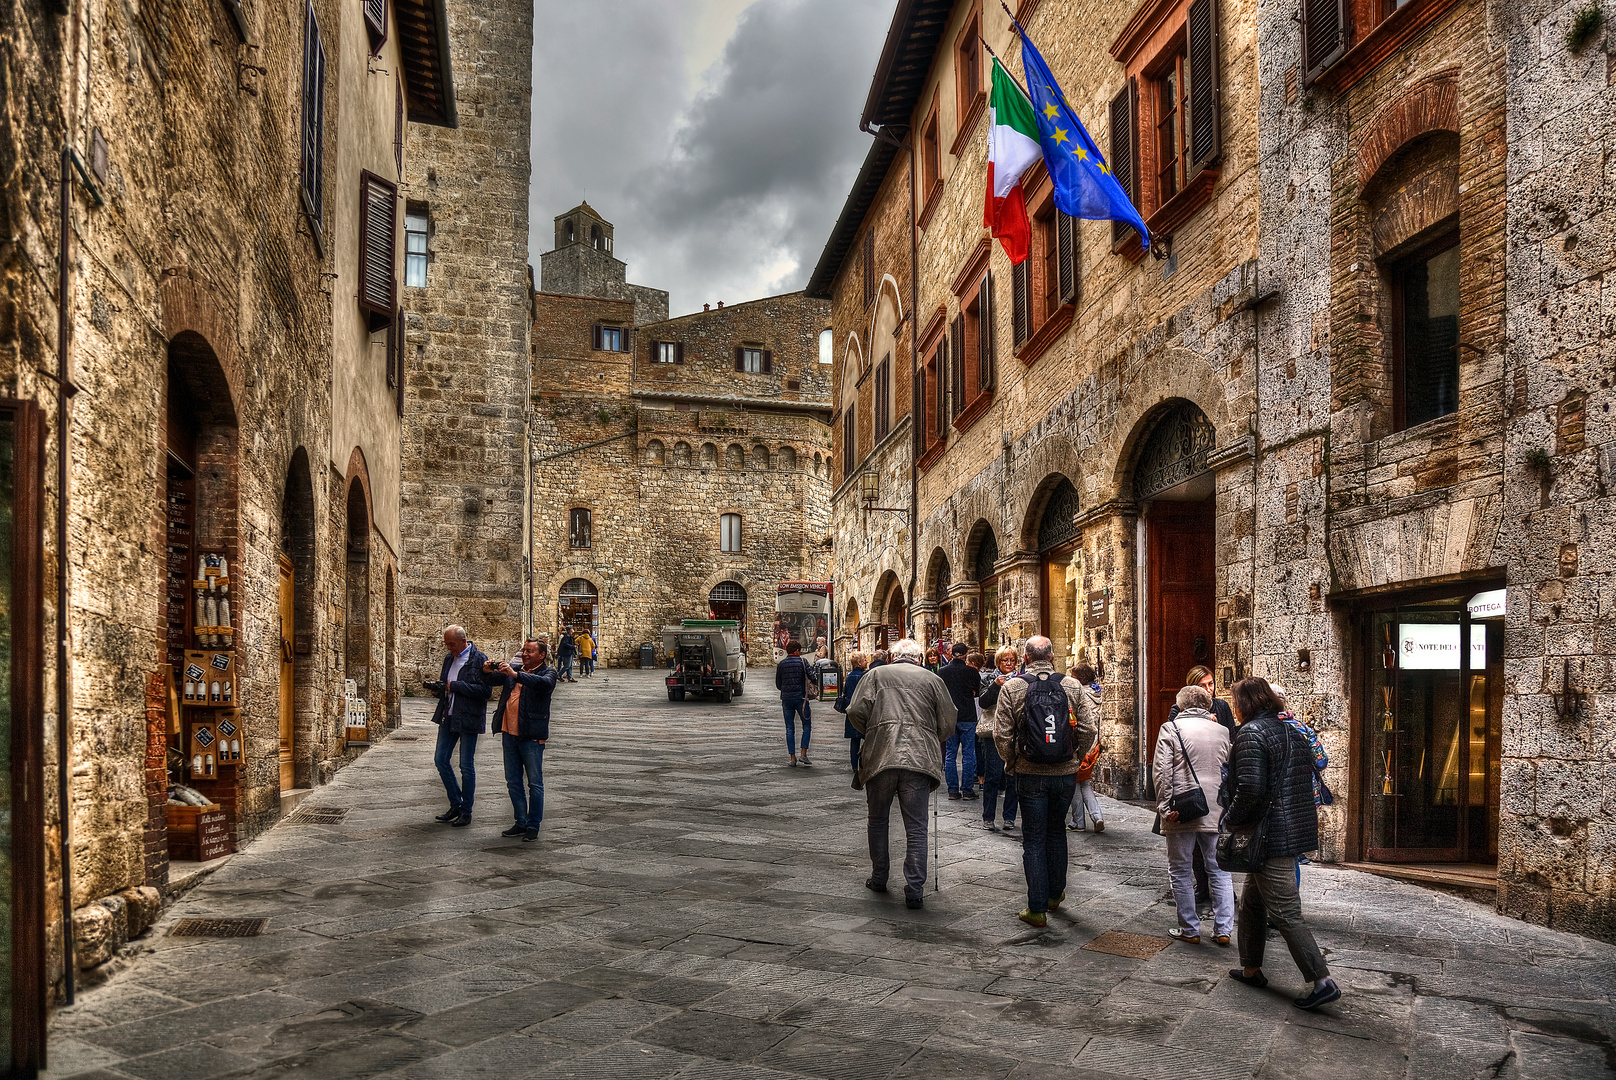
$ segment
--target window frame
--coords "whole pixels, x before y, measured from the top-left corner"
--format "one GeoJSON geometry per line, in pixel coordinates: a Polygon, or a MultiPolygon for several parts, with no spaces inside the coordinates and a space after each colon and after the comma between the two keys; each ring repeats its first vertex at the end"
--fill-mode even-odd
{"type": "Polygon", "coordinates": [[[959,157],[970,140],[986,109],[987,93],[986,66],[983,62],[984,51],[981,30],[982,22],[980,0],[976,0],[966,16],[965,22],[955,40],[953,48],[957,131],[949,151],[952,156],[959,157]]]}
{"type": "Polygon", "coordinates": [[[682,342],[656,340],[651,343],[651,362],[655,364],[668,365],[679,365],[684,363],[684,346],[682,342]]]}
{"type": "Polygon", "coordinates": [[[727,512],[720,515],[720,553],[725,554],[744,554],[744,517],[738,512],[727,512]]]}
{"type": "Polygon", "coordinates": [[[568,511],[568,547],[572,550],[592,550],[593,525],[592,518],[592,509],[588,507],[570,507],[568,511]],[[579,542],[580,535],[583,542],[579,542]]]}
{"type": "Polygon", "coordinates": [[[733,369],[736,373],[769,375],[773,373],[772,358],[772,351],[760,345],[743,343],[735,347],[733,358],[733,369]],[[748,366],[753,363],[753,353],[756,357],[756,367],[748,366]]]}
{"type": "Polygon", "coordinates": [[[632,351],[631,333],[633,329],[627,325],[596,322],[592,327],[592,350],[598,352],[627,353],[632,351]],[[616,335],[617,347],[607,347],[608,335],[616,335]]]}
{"type": "Polygon", "coordinates": [[[323,252],[323,237],[324,165],[323,158],[326,57],[317,16],[312,2],[305,3],[303,74],[301,106],[299,191],[302,204],[311,224],[311,231],[317,247],[323,252]]]}
{"type": "Polygon", "coordinates": [[[866,230],[863,242],[863,270],[864,306],[868,309],[873,303],[877,292],[874,262],[874,230],[873,226],[866,230]]]}
{"type": "MultiPolygon", "coordinates": [[[[1392,402],[1392,433],[1401,432],[1454,415],[1460,411],[1460,377],[1457,342],[1453,362],[1455,371],[1454,408],[1411,424],[1407,415],[1408,400],[1407,383],[1409,373],[1406,335],[1405,276],[1415,265],[1424,265],[1451,250],[1457,251],[1460,262],[1457,270],[1460,301],[1458,324],[1463,326],[1463,305],[1464,269],[1459,222],[1451,219],[1431,237],[1380,261],[1381,275],[1386,284],[1390,322],[1392,402]]],[[[1463,341],[1462,331],[1457,340],[1463,341]]]]}
{"type": "Polygon", "coordinates": [[[857,424],[856,407],[850,406],[843,413],[841,426],[844,480],[852,476],[857,467],[859,459],[857,453],[857,424]]]}
{"type": "Polygon", "coordinates": [[[406,203],[405,212],[405,266],[404,287],[409,288],[418,288],[427,286],[430,259],[430,213],[425,207],[412,208],[406,203]],[[412,241],[415,236],[421,237],[421,247],[419,251],[412,250],[412,241]],[[419,266],[419,281],[412,280],[412,266],[419,266]],[[413,222],[419,222],[421,226],[418,230],[411,227],[413,222]]]}
{"type": "Polygon", "coordinates": [[[940,136],[939,129],[939,103],[935,95],[921,130],[921,182],[923,208],[918,221],[919,228],[925,229],[937,207],[943,186],[940,136]]]}
{"type": "Polygon", "coordinates": [[[953,362],[956,402],[952,412],[953,429],[964,432],[986,412],[994,397],[997,379],[996,280],[992,267],[990,241],[984,241],[967,261],[952,287],[957,298],[959,333],[953,340],[960,354],[953,362]]]}
{"type": "Polygon", "coordinates": [[[949,326],[946,309],[939,306],[919,336],[918,345],[919,362],[915,372],[917,414],[911,419],[915,427],[916,465],[922,472],[926,471],[939,459],[948,443],[951,417],[949,413],[947,376],[949,365],[949,326]]]}
{"type": "Polygon", "coordinates": [[[892,430],[892,371],[891,354],[889,351],[877,365],[874,374],[874,394],[873,441],[877,446],[892,430]]]}
{"type": "Polygon", "coordinates": [[[1047,175],[1040,177],[1027,196],[1028,217],[1033,226],[1031,248],[1028,259],[1013,269],[1012,294],[1012,323],[1016,357],[1030,368],[1072,323],[1081,293],[1081,265],[1080,234],[1074,219],[1060,211],[1053,203],[1053,187],[1047,175]]]}

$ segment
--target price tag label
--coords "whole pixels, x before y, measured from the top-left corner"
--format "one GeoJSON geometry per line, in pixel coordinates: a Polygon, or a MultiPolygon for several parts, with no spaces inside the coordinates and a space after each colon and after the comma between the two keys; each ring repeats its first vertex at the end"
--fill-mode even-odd
{"type": "Polygon", "coordinates": [[[204,669],[195,664],[187,665],[185,672],[186,678],[193,681],[202,678],[206,673],[204,669]]]}
{"type": "Polygon", "coordinates": [[[227,670],[232,660],[228,654],[220,653],[214,653],[211,662],[211,666],[215,669],[221,671],[227,670]]]}
{"type": "Polygon", "coordinates": [[[195,742],[205,748],[211,745],[215,738],[212,733],[207,727],[201,727],[196,730],[194,737],[195,742]]]}

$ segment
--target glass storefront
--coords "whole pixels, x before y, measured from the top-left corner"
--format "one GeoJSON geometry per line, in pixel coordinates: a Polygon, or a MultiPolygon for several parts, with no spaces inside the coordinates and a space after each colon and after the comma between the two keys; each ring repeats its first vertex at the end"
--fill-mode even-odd
{"type": "Polygon", "coordinates": [[[1078,585],[1081,574],[1079,554],[1075,549],[1045,553],[1042,562],[1043,574],[1044,632],[1054,644],[1057,668],[1067,670],[1076,663],[1080,652],[1081,623],[1078,596],[1078,585]]]}
{"type": "Polygon", "coordinates": [[[1496,863],[1503,682],[1503,590],[1487,591],[1404,605],[1368,614],[1365,624],[1367,652],[1365,699],[1361,715],[1364,755],[1364,844],[1370,860],[1394,862],[1438,861],[1496,863]]]}

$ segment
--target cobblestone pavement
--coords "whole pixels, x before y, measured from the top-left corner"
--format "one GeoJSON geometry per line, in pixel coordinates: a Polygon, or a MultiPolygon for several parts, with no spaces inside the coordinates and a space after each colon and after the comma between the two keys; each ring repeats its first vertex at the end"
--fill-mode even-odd
{"type": "Polygon", "coordinates": [[[1174,943],[1141,960],[1083,948],[1106,930],[1159,936],[1173,925],[1162,847],[1142,809],[1107,801],[1107,833],[1074,835],[1070,903],[1045,933],[1029,932],[1013,916],[1024,904],[1017,842],[979,828],[980,804],[940,802],[941,892],[928,892],[924,911],[906,911],[900,893],[867,893],[862,795],[850,789],[841,717],[816,705],[815,768],[786,769],[778,704],[766,669],[734,704],[667,703],[654,672],[607,672],[557,693],[543,835],[536,844],[496,836],[511,821],[496,742],[481,741],[476,821],[464,830],[433,823],[444,804],[421,702],[408,702],[405,726],[304,804],[348,809],[341,824],[281,824],[186,895],[139,944],[141,956],[53,1019],[49,1075],[190,1080],[212,1076],[474,1080],[561,1077],[637,1080],[788,1080],[795,1078],[1268,1077],[1594,1077],[1616,1072],[1616,948],[1505,919],[1460,898],[1348,871],[1306,867],[1303,904],[1347,996],[1316,1015],[1289,1005],[1301,981],[1276,940],[1267,992],[1230,981],[1231,950],[1174,943]],[[229,940],[166,937],[178,917],[267,917],[263,935],[229,940]]]}

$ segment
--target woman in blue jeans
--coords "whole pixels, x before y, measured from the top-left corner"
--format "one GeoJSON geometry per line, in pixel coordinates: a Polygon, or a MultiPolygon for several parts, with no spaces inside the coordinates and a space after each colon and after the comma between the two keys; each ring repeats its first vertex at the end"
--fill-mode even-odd
{"type": "MultiPolygon", "coordinates": [[[[837,709],[845,714],[852,700],[858,683],[869,667],[870,657],[868,653],[854,652],[849,657],[850,670],[847,675],[840,697],[836,705],[837,709]]],[[[849,740],[851,768],[856,772],[860,763],[860,752],[863,736],[853,726],[850,720],[844,720],[844,737],[849,740]]]]}

